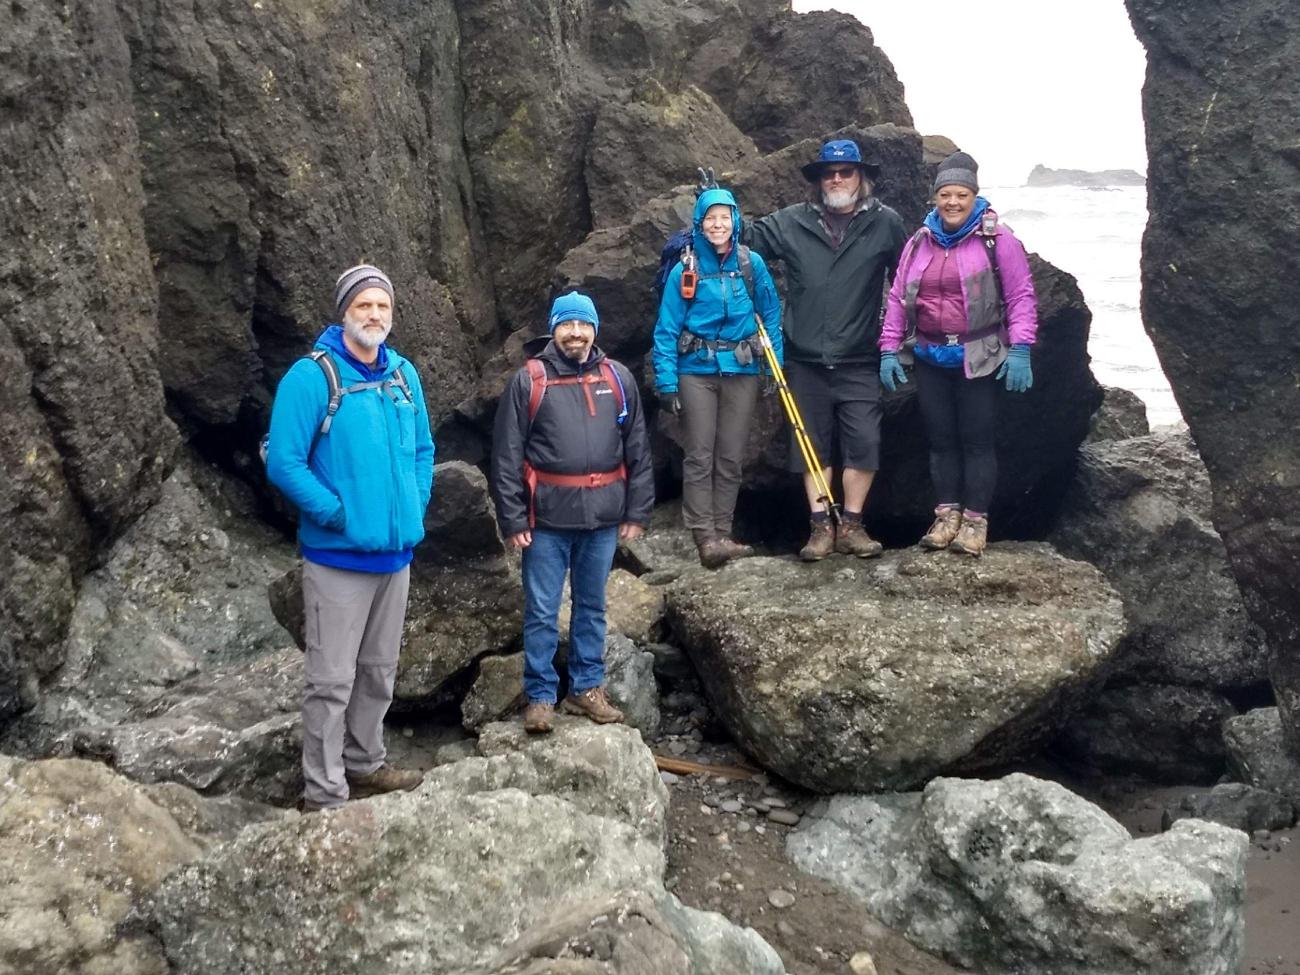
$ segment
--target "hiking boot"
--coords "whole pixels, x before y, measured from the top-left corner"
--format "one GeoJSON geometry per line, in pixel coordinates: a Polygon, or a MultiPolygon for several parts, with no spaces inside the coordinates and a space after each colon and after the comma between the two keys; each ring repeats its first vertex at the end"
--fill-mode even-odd
{"type": "Polygon", "coordinates": [[[959,531],[950,545],[950,550],[978,557],[985,549],[987,542],[987,519],[983,517],[964,516],[959,531]]]}
{"type": "Polygon", "coordinates": [[[711,536],[696,543],[700,562],[702,566],[708,569],[718,569],[727,562],[727,556],[720,539],[711,536]]]}
{"type": "Polygon", "coordinates": [[[566,713],[586,716],[598,724],[623,722],[624,713],[609,702],[605,689],[599,685],[576,694],[571,693],[565,697],[561,707],[566,713]]]}
{"type": "Polygon", "coordinates": [[[919,543],[922,548],[930,550],[940,550],[948,547],[958,533],[962,522],[961,510],[957,508],[942,508],[935,511],[936,518],[926,534],[921,538],[919,543]]]}
{"type": "Polygon", "coordinates": [[[525,731],[530,734],[546,734],[552,732],[554,715],[554,707],[552,703],[543,701],[528,703],[524,710],[523,721],[525,731]]]}
{"type": "Polygon", "coordinates": [[[719,537],[717,543],[726,561],[731,561],[751,557],[756,553],[752,546],[737,542],[729,537],[724,535],[719,537]]]}
{"type": "Polygon", "coordinates": [[[341,808],[337,805],[327,805],[308,800],[304,797],[300,797],[296,804],[297,810],[304,815],[332,809],[341,808]]]}
{"type": "Polygon", "coordinates": [[[350,772],[345,773],[349,788],[349,798],[358,799],[398,791],[411,791],[419,785],[423,778],[423,773],[413,770],[399,769],[385,763],[369,775],[355,775],[350,772]]]}
{"type": "Polygon", "coordinates": [[[883,551],[883,546],[868,535],[860,520],[844,518],[841,522],[836,535],[834,548],[837,553],[856,556],[860,558],[878,557],[883,551]]]}
{"type": "Polygon", "coordinates": [[[811,527],[809,540],[799,553],[800,560],[809,562],[822,560],[835,550],[835,527],[828,517],[825,521],[811,521],[811,527]]]}

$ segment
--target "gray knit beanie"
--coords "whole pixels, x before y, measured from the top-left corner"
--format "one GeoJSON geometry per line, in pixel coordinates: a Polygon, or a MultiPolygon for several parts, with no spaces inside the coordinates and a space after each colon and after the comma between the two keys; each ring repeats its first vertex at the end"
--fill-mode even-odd
{"type": "Polygon", "coordinates": [[[361,264],[344,271],[337,279],[334,294],[337,314],[341,317],[358,294],[369,288],[380,288],[387,292],[390,300],[394,300],[393,286],[387,275],[376,267],[366,264],[361,264]]]}
{"type": "Polygon", "coordinates": [[[977,193],[979,189],[977,176],[978,164],[969,154],[960,151],[950,155],[941,163],[931,190],[932,195],[942,187],[948,185],[958,185],[966,187],[977,193]]]}

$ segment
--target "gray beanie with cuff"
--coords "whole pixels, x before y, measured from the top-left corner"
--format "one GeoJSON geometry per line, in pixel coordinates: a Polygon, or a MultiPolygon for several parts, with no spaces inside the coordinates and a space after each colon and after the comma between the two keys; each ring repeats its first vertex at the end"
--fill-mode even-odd
{"type": "Polygon", "coordinates": [[[386,274],[376,267],[366,264],[360,264],[345,271],[337,278],[334,295],[337,314],[341,317],[358,294],[369,288],[380,288],[387,292],[390,300],[395,300],[392,283],[386,274]]]}
{"type": "Polygon", "coordinates": [[[940,188],[947,185],[960,185],[978,193],[979,189],[977,176],[978,164],[969,154],[959,151],[948,156],[940,165],[931,190],[932,194],[937,193],[940,188]]]}

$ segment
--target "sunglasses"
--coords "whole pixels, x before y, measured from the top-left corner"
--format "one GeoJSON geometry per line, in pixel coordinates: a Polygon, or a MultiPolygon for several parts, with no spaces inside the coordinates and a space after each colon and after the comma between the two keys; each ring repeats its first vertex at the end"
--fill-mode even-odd
{"type": "Polygon", "coordinates": [[[837,178],[847,180],[857,173],[857,167],[851,166],[824,167],[820,174],[820,179],[824,181],[829,181],[837,178]]]}

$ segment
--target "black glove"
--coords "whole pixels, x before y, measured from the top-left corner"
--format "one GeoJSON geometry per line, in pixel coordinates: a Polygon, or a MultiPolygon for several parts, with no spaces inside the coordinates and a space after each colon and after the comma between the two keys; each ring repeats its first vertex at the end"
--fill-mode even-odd
{"type": "Polygon", "coordinates": [[[675,390],[671,391],[659,391],[658,396],[661,409],[662,409],[675,416],[680,414],[682,407],[682,403],[678,392],[675,390]]]}

